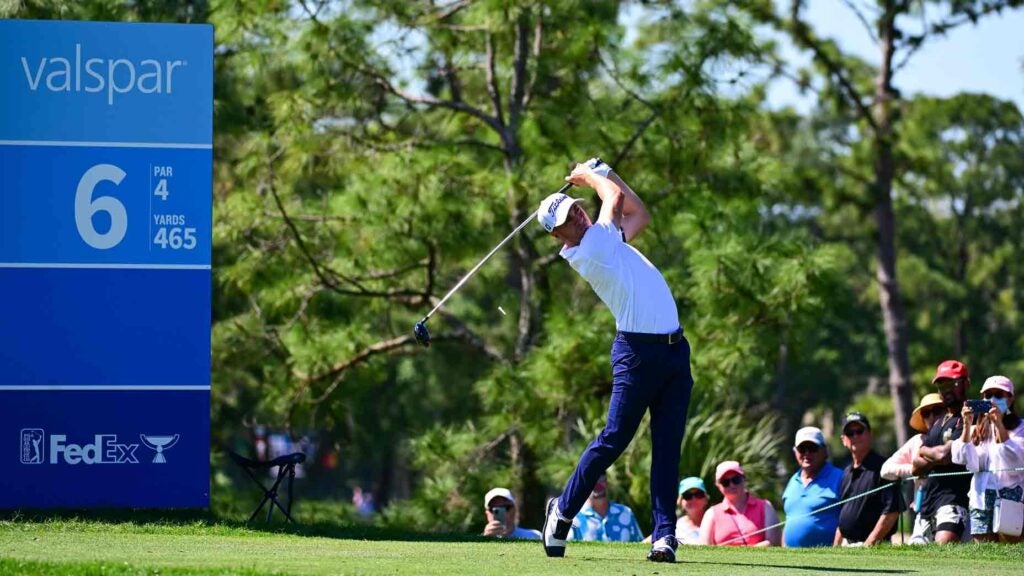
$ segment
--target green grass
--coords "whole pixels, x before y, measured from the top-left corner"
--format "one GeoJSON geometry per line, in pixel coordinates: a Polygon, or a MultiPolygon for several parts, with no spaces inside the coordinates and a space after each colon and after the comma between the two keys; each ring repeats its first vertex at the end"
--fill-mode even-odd
{"type": "Polygon", "coordinates": [[[205,513],[166,514],[119,512],[96,517],[65,514],[0,519],[0,575],[84,575],[299,574],[434,575],[469,574],[473,576],[551,574],[572,576],[677,574],[725,576],[839,574],[944,575],[957,573],[995,575],[1024,574],[1024,546],[972,545],[941,547],[884,547],[876,549],[740,549],[684,547],[675,566],[645,562],[646,545],[634,544],[571,543],[565,559],[546,559],[538,542],[495,541],[462,534],[430,534],[318,522],[294,526],[274,525],[268,528],[229,520],[213,520],[205,513]]]}

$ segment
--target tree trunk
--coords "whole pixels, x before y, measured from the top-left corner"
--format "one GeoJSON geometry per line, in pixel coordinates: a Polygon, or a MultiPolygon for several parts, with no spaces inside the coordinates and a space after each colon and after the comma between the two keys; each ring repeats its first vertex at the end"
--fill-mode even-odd
{"type": "MultiPolygon", "coordinates": [[[[532,265],[535,255],[527,238],[528,228],[522,231],[512,244],[511,256],[513,266],[518,271],[519,282],[520,302],[515,347],[513,356],[514,362],[518,363],[525,355],[531,343],[534,324],[534,273],[532,265]]],[[[505,157],[504,168],[510,176],[520,169],[522,161],[522,151],[513,127],[506,127],[502,136],[505,157]]],[[[519,194],[515,186],[511,186],[506,193],[510,216],[509,224],[513,229],[521,224],[527,213],[519,208],[519,194]]]]}
{"type": "Polygon", "coordinates": [[[910,436],[909,419],[913,409],[905,315],[896,270],[896,224],[891,193],[894,176],[892,105],[895,94],[892,85],[892,63],[894,51],[895,21],[898,10],[891,2],[886,2],[886,11],[879,23],[879,36],[881,52],[881,66],[876,81],[874,115],[877,128],[874,136],[875,200],[874,216],[878,230],[876,251],[877,263],[876,275],[879,285],[880,303],[887,346],[890,393],[894,410],[894,425],[899,445],[904,444],[910,436]]]}
{"type": "MultiPolygon", "coordinates": [[[[954,275],[954,279],[958,286],[967,286],[967,270],[969,262],[969,254],[967,238],[967,222],[973,211],[972,198],[970,194],[965,194],[963,200],[963,210],[961,214],[956,211],[956,199],[954,198],[952,204],[957,223],[958,255],[958,261],[954,275]]],[[[957,358],[963,357],[967,351],[966,328],[968,312],[968,302],[958,297],[956,316],[955,332],[953,338],[953,355],[957,358]]]]}
{"type": "MultiPolygon", "coordinates": [[[[888,353],[889,385],[894,411],[894,426],[898,442],[902,446],[909,438],[910,432],[908,423],[913,409],[913,401],[910,383],[905,316],[895,269],[895,223],[892,208],[891,198],[887,195],[876,208],[875,214],[879,232],[878,236],[876,277],[879,283],[879,293],[888,353]]],[[[885,158],[879,158],[881,164],[885,158]]]]}
{"type": "Polygon", "coordinates": [[[789,329],[788,326],[783,328],[777,351],[774,391],[772,401],[772,407],[775,412],[782,412],[785,408],[787,403],[786,386],[786,374],[788,366],[788,343],[789,329]]]}

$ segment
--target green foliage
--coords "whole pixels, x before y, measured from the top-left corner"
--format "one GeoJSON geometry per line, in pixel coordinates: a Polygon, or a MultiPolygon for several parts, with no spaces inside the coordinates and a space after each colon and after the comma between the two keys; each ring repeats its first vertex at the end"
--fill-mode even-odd
{"type": "MultiPolygon", "coordinates": [[[[902,239],[910,252],[904,262],[908,284],[907,294],[915,305],[915,356],[923,359],[940,351],[943,355],[964,357],[978,383],[991,374],[1019,374],[1020,323],[1017,312],[1022,297],[1020,285],[1021,210],[1020,191],[1024,185],[1024,118],[1014,104],[983,95],[962,94],[948,99],[918,98],[908,104],[905,145],[902,151],[907,166],[901,187],[905,192],[900,204],[904,226],[902,239]]],[[[922,384],[930,382],[929,369],[922,368],[922,384]]],[[[931,390],[919,386],[921,394],[931,390]]]]}

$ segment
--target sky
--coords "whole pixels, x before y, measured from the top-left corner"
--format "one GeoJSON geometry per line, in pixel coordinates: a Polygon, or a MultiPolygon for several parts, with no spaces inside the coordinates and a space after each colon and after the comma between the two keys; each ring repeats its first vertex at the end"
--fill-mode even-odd
{"type": "MultiPolygon", "coordinates": [[[[948,96],[962,91],[983,92],[1014,102],[1024,111],[1024,10],[1018,9],[983,18],[977,25],[965,24],[942,37],[936,37],[929,41],[911,58],[910,62],[895,78],[895,83],[905,96],[921,93],[934,96],[948,96]]],[[[807,3],[806,17],[819,35],[835,40],[843,50],[861,57],[876,66],[879,60],[879,50],[852,11],[840,0],[811,0],[807,3]]],[[[801,111],[809,110],[812,98],[800,95],[791,81],[783,80],[774,82],[769,92],[769,105],[773,108],[792,106],[801,111]]],[[[783,52],[785,58],[804,63],[808,60],[790,47],[783,52]]]]}

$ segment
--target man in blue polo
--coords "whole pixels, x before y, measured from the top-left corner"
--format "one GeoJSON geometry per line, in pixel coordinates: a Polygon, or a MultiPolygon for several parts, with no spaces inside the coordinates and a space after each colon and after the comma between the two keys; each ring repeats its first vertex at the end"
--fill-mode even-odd
{"type": "Polygon", "coordinates": [[[828,462],[828,452],[823,433],[819,428],[809,426],[799,429],[795,436],[794,455],[800,468],[790,479],[783,494],[783,504],[787,523],[782,534],[785,547],[832,546],[840,518],[840,507],[836,506],[817,513],[813,513],[839,501],[842,477],[842,471],[828,462]]]}
{"type": "Polygon", "coordinates": [[[679,325],[676,304],[668,285],[657,268],[629,243],[646,227],[650,217],[642,202],[623,180],[596,159],[575,168],[566,181],[595,190],[602,202],[597,222],[592,222],[577,200],[559,192],[543,200],[536,216],[545,230],[563,244],[560,254],[590,285],[615,316],[617,331],[610,354],[613,373],[611,397],[606,426],[585,450],[559,498],[548,501],[542,535],[547,556],[563,556],[572,520],[581,509],[601,475],[615,461],[631,441],[646,411],[650,410],[652,449],[651,480],[653,528],[652,543],[647,559],[658,562],[674,562],[677,543],[674,534],[676,515],[676,486],[681,445],[693,381],[690,369],[690,349],[679,325]]]}
{"type": "Polygon", "coordinates": [[[644,538],[637,521],[630,507],[610,500],[607,491],[607,479],[603,474],[599,479],[585,504],[574,520],[569,539],[581,541],[625,542],[640,542],[644,538]]]}

